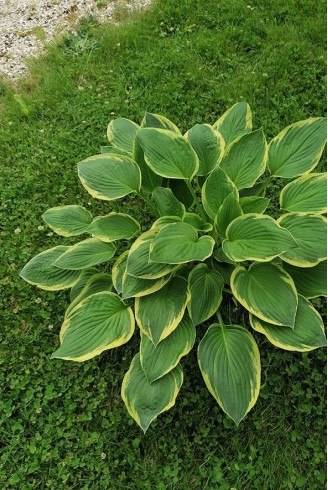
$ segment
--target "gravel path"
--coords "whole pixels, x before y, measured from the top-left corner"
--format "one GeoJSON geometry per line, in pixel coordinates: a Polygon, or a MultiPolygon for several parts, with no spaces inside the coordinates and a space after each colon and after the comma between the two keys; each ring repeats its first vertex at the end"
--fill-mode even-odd
{"type": "MultiPolygon", "coordinates": [[[[49,41],[55,36],[63,33],[69,29],[73,30],[79,20],[91,14],[101,22],[113,20],[113,9],[120,4],[119,0],[100,1],[84,0],[0,0],[0,72],[14,80],[26,73],[27,69],[24,63],[25,58],[38,55],[44,47],[45,42],[49,41]]],[[[129,9],[143,8],[150,4],[152,0],[129,0],[121,3],[129,9]]]]}

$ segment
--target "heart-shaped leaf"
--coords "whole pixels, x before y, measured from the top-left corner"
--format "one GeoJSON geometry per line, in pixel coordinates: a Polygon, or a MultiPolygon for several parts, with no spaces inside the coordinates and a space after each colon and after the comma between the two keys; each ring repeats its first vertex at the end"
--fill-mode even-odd
{"type": "Polygon", "coordinates": [[[82,206],[76,205],[68,205],[66,206],[53,207],[45,212],[42,217],[43,219],[53,231],[59,235],[67,237],[79,235],[86,232],[92,220],[92,216],[90,212],[82,206]]]}
{"type": "Polygon", "coordinates": [[[321,316],[310,303],[306,299],[299,295],[298,298],[298,305],[294,328],[292,329],[281,326],[273,325],[262,320],[253,315],[250,315],[250,323],[255,330],[265,335],[270,342],[274,345],[285,350],[303,352],[310,351],[326,345],[326,338],[324,332],[324,328],[321,316]]]}
{"type": "Polygon", "coordinates": [[[151,262],[166,264],[180,264],[196,260],[203,261],[212,254],[213,248],[215,243],[212,237],[206,235],[198,238],[198,234],[194,227],[186,223],[179,222],[167,225],[160,229],[158,233],[150,245],[150,253],[149,257],[151,262]]]}
{"type": "Polygon", "coordinates": [[[94,198],[108,201],[118,199],[127,195],[133,192],[139,192],[141,184],[141,173],[137,164],[131,158],[123,156],[103,154],[90,157],[78,164],[78,174],[82,184],[85,188],[94,198]]]}
{"type": "Polygon", "coordinates": [[[183,382],[183,372],[179,365],[167,374],[151,384],[148,381],[141,365],[139,353],[133,359],[129,369],[125,375],[123,380],[121,394],[124,402],[129,413],[145,433],[153,420],[160,414],[170,409],[174,404],[180,388],[183,382]]]}
{"type": "Polygon", "coordinates": [[[259,394],[260,386],[260,375],[261,371],[259,350],[251,334],[243,327],[236,325],[221,326],[215,323],[208,330],[198,346],[198,360],[201,372],[207,387],[225,413],[238,425],[255,404],[259,394]]]}
{"type": "Polygon", "coordinates": [[[81,362],[92,358],[106,350],[119,346],[127,342],[133,334],[135,324],[132,310],[116,295],[110,292],[99,292],[88,297],[79,303],[65,320],[61,329],[61,345],[51,357],[81,362]]]}

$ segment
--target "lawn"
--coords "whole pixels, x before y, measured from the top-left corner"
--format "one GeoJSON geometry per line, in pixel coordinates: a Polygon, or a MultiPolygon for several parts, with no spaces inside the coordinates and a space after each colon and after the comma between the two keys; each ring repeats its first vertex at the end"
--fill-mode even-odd
{"type": "MultiPolygon", "coordinates": [[[[24,264],[40,251],[59,244],[71,244],[72,240],[54,236],[40,218],[48,207],[69,204],[82,204],[95,213],[104,214],[112,208],[110,204],[92,199],[78,182],[76,163],[88,156],[98,153],[100,145],[106,144],[106,127],[110,119],[121,116],[140,121],[145,110],[166,115],[184,130],[199,122],[213,123],[226,109],[239,100],[247,100],[253,109],[254,128],[262,127],[269,139],[290,123],[313,116],[323,116],[325,111],[325,2],[321,0],[230,0],[161,0],[142,15],[129,19],[120,13],[121,25],[100,27],[92,18],[82,23],[76,36],[70,35],[48,49],[43,57],[31,63],[31,75],[14,88],[4,80],[0,85],[1,217],[0,309],[1,313],[0,375],[2,387],[0,403],[0,487],[21,489],[138,490],[238,490],[323,489],[325,484],[325,352],[321,350],[303,354],[278,350],[256,333],[262,359],[262,387],[258,403],[237,428],[223,413],[207,390],[197,368],[195,349],[184,361],[185,380],[174,408],[159,417],[145,436],[127,413],[120,397],[121,380],[138,348],[138,335],[127,345],[82,364],[49,359],[58,344],[58,333],[68,301],[68,292],[46,292],[28,285],[17,276],[24,264]]],[[[149,221],[143,203],[127,197],[122,206],[147,228],[149,221]]],[[[325,305],[316,299],[315,304],[325,315],[325,305]]]]}

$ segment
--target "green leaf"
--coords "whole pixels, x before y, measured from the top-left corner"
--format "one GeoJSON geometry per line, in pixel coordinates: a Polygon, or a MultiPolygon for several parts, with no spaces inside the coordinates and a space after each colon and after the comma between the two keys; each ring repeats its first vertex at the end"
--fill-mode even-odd
{"type": "Polygon", "coordinates": [[[121,150],[118,149],[118,148],[111,146],[101,146],[100,149],[100,154],[108,154],[122,156],[130,156],[129,152],[121,150]]]}
{"type": "Polygon", "coordinates": [[[162,129],[152,128],[143,128],[139,130],[137,138],[143,148],[146,162],[155,173],[164,177],[178,179],[191,179],[196,173],[199,167],[199,163],[197,155],[188,142],[182,137],[171,131],[162,129]]]}
{"type": "Polygon", "coordinates": [[[94,198],[108,201],[118,199],[127,195],[133,192],[139,192],[141,184],[141,173],[137,164],[131,159],[127,157],[114,155],[108,155],[106,154],[93,156],[83,161],[78,164],[78,174],[82,184],[85,188],[94,198]]]}
{"type": "Polygon", "coordinates": [[[134,297],[140,297],[144,296],[149,295],[161,289],[171,278],[171,274],[166,275],[157,279],[144,279],[136,277],[130,275],[125,272],[123,275],[122,290],[122,295],[123,299],[134,297]]]}
{"type": "Polygon", "coordinates": [[[306,213],[316,213],[323,214],[327,212],[327,173],[312,173],[298,178],[285,186],[281,192],[280,197],[280,205],[281,209],[291,212],[306,213]]]}
{"type": "Polygon", "coordinates": [[[76,306],[72,314],[65,319],[61,329],[61,346],[53,353],[52,358],[58,358],[80,362],[90,359],[106,350],[120,346],[127,342],[133,335],[135,323],[133,313],[118,296],[110,292],[101,292],[89,296],[76,306]]]}
{"type": "Polygon", "coordinates": [[[243,214],[242,210],[239,204],[238,198],[232,193],[230,193],[223,202],[218,211],[214,221],[214,226],[216,231],[221,238],[226,238],[226,232],[227,228],[232,221],[243,214]]]}
{"type": "Polygon", "coordinates": [[[326,141],[326,119],[320,117],[316,118],[312,118],[294,123],[286,128],[275,137],[270,143],[268,147],[268,165],[271,175],[286,178],[294,178],[312,171],[318,163],[322,154],[326,141]]]}
{"type": "Polygon", "coordinates": [[[149,383],[141,366],[140,357],[138,353],[133,359],[129,369],[123,379],[121,395],[124,402],[129,413],[145,433],[149,427],[152,421],[156,419],[158,415],[174,406],[176,398],[183,381],[183,373],[180,366],[175,367],[174,369],[164,376],[151,384],[149,383]]]}
{"type": "Polygon", "coordinates": [[[158,232],[158,228],[154,228],[143,234],[135,241],[130,249],[127,262],[126,272],[133,276],[145,279],[156,279],[168,274],[175,270],[177,266],[173,266],[167,263],[161,264],[150,261],[150,248],[152,243],[158,232]]]}
{"type": "Polygon", "coordinates": [[[205,176],[213,170],[220,162],[223,156],[225,145],[223,137],[208,124],[197,124],[187,132],[185,136],[197,154],[199,159],[199,168],[196,175],[205,176]]]}
{"type": "Polygon", "coordinates": [[[253,263],[248,270],[240,266],[236,268],[232,274],[230,283],[233,294],[237,299],[247,310],[263,320],[273,324],[291,327],[294,326],[298,301],[296,288],[292,279],[287,272],[280,267],[271,263],[253,263]]]}
{"type": "Polygon", "coordinates": [[[181,277],[177,276],[169,281],[162,289],[150,295],[135,299],[135,315],[137,323],[140,329],[152,342],[155,346],[173,332],[183,318],[186,306],[190,298],[187,281],[181,277]]]}
{"type": "Polygon", "coordinates": [[[109,143],[113,146],[123,151],[127,152],[132,153],[133,149],[133,143],[139,128],[137,124],[130,120],[125,118],[118,118],[111,121],[108,126],[107,131],[107,135],[109,143]]]}
{"type": "Polygon", "coordinates": [[[79,235],[86,232],[92,220],[92,216],[90,212],[82,206],[76,205],[69,205],[65,206],[54,207],[47,210],[42,217],[46,224],[59,235],[67,237],[79,235]]]}
{"type": "Polygon", "coordinates": [[[149,383],[152,383],[169,372],[177,366],[181,358],[189,353],[194,344],[196,336],[196,330],[190,318],[186,314],[175,330],[155,347],[149,338],[141,332],[140,357],[142,368],[146,376],[149,383]]]}
{"type": "Polygon", "coordinates": [[[221,245],[221,247],[216,247],[213,252],[213,256],[215,260],[219,262],[231,264],[235,266],[237,265],[235,261],[231,260],[224,252],[221,245]]]}
{"type": "Polygon", "coordinates": [[[240,189],[239,194],[240,198],[255,196],[264,196],[266,191],[266,188],[268,184],[268,180],[264,180],[255,184],[250,188],[248,188],[240,189]]]}
{"type": "Polygon", "coordinates": [[[174,132],[179,135],[181,135],[180,131],[175,124],[165,117],[161,115],[146,112],[141,124],[141,127],[152,128],[157,128],[169,130],[174,132]]]}
{"type": "Polygon", "coordinates": [[[103,262],[105,262],[112,258],[116,251],[116,249],[112,243],[105,243],[95,238],[87,239],[67,248],[59,257],[54,260],[54,265],[60,269],[77,270],[85,269],[103,262]]]}
{"type": "Polygon", "coordinates": [[[227,196],[232,193],[238,198],[238,193],[237,189],[231,180],[222,169],[221,167],[216,167],[210,175],[208,176],[202,189],[202,201],[206,212],[210,218],[214,219],[220,207],[223,203],[227,196]]]}
{"type": "Polygon", "coordinates": [[[250,314],[250,323],[255,330],[265,335],[270,342],[277,347],[290,351],[307,352],[326,345],[326,338],[324,332],[324,326],[320,315],[311,304],[306,299],[299,295],[298,298],[298,305],[294,328],[292,329],[280,326],[276,326],[266,322],[250,314]]]}
{"type": "Polygon", "coordinates": [[[309,299],[314,298],[320,296],[327,296],[327,261],[323,261],[313,267],[309,268],[301,268],[291,265],[287,263],[284,263],[283,267],[292,278],[294,282],[298,292],[305,297],[309,299]]]}
{"type": "Polygon", "coordinates": [[[71,303],[67,309],[65,316],[69,316],[73,311],[76,306],[83,300],[88,297],[99,292],[108,291],[109,293],[112,289],[112,284],[113,286],[111,275],[106,273],[97,273],[89,278],[84,287],[80,293],[71,303]]]}
{"type": "Polygon", "coordinates": [[[151,262],[170,264],[180,264],[195,260],[199,261],[203,261],[212,254],[213,248],[215,243],[212,237],[206,235],[198,238],[198,234],[194,227],[186,223],[172,223],[161,228],[156,236],[150,244],[150,252],[149,257],[151,262]]]}
{"type": "Polygon", "coordinates": [[[221,326],[217,324],[212,324],[199,344],[198,353],[198,361],[203,378],[208,389],[224,412],[238,425],[255,404],[259,394],[261,373],[260,356],[258,348],[251,334],[243,327],[236,325],[221,326]]]}
{"type": "Polygon", "coordinates": [[[214,269],[218,271],[226,284],[230,285],[231,276],[236,267],[235,265],[229,263],[215,262],[214,260],[213,265],[214,269]]]}
{"type": "Polygon", "coordinates": [[[213,229],[213,225],[210,223],[205,222],[200,216],[194,213],[185,213],[182,221],[193,226],[197,231],[201,231],[206,232],[210,231],[213,229]]]}
{"type": "Polygon", "coordinates": [[[260,214],[264,213],[264,212],[269,204],[270,200],[270,199],[264,197],[254,196],[250,196],[248,197],[242,197],[239,199],[239,203],[241,207],[244,214],[255,213],[260,214]]]}
{"type": "Polygon", "coordinates": [[[233,260],[237,262],[248,260],[254,260],[262,262],[270,261],[275,257],[290,249],[297,247],[297,244],[291,234],[283,228],[272,218],[266,215],[251,213],[236,218],[228,227],[226,233],[226,240],[223,241],[222,247],[224,252],[233,260]]]}
{"type": "Polygon", "coordinates": [[[135,140],[133,151],[133,157],[140,169],[142,177],[142,188],[148,192],[152,192],[154,188],[161,185],[162,181],[162,177],[158,175],[149,167],[145,161],[144,156],[144,152],[137,138],[135,140]]]}
{"type": "Polygon", "coordinates": [[[244,101],[235,104],[220,117],[213,126],[215,130],[219,131],[222,135],[227,145],[235,139],[240,136],[251,131],[252,129],[252,117],[251,110],[248,104],[244,101]]]}
{"type": "Polygon", "coordinates": [[[89,268],[91,269],[86,269],[80,272],[79,278],[77,282],[75,283],[71,289],[70,294],[70,302],[74,301],[76,297],[80,294],[88,281],[91,277],[99,272],[96,268],[89,268]]]}
{"type": "Polygon", "coordinates": [[[152,229],[156,229],[157,231],[164,226],[171,223],[181,222],[182,221],[181,217],[175,216],[163,216],[154,221],[154,222],[151,228],[152,229]]]}
{"type": "Polygon", "coordinates": [[[327,221],[325,217],[318,215],[301,215],[294,213],[289,213],[279,218],[278,223],[284,228],[289,231],[297,243],[298,247],[287,251],[280,257],[285,261],[293,265],[300,267],[312,267],[316,265],[320,262],[326,259],[327,253],[327,245],[326,241],[327,231],[327,221]]]}
{"type": "Polygon", "coordinates": [[[188,281],[190,294],[191,296],[188,305],[188,312],[194,324],[198,325],[211,317],[216,311],[220,305],[222,300],[222,292],[224,284],[224,280],[219,272],[213,269],[211,269],[205,264],[199,264],[193,268],[189,275],[188,281]]]}
{"type": "Polygon", "coordinates": [[[189,209],[191,205],[192,205],[194,201],[193,196],[190,191],[185,181],[178,179],[170,179],[169,181],[169,185],[173,193],[178,200],[184,204],[187,209],[189,209]]]}
{"type": "Polygon", "coordinates": [[[128,240],[138,233],[140,230],[140,225],[136,220],[127,214],[113,212],[105,216],[96,217],[88,228],[88,232],[92,234],[96,238],[104,242],[111,242],[117,240],[124,239],[128,240]]]}
{"type": "Polygon", "coordinates": [[[66,289],[75,285],[79,279],[80,275],[80,271],[61,270],[53,265],[54,261],[71,247],[57,246],[42,252],[30,260],[21,271],[19,275],[27,282],[42,289],[52,291],[66,289]]]}
{"type": "Polygon", "coordinates": [[[220,166],[222,168],[238,189],[247,188],[251,188],[259,177],[264,173],[266,165],[267,155],[267,149],[265,137],[261,128],[259,130],[246,134],[238,138],[227,147],[220,166]]]}
{"type": "Polygon", "coordinates": [[[115,262],[112,269],[112,279],[114,287],[118,294],[122,294],[123,284],[123,276],[126,270],[127,260],[129,252],[129,250],[127,250],[120,255],[115,262]]]}
{"type": "Polygon", "coordinates": [[[169,188],[160,187],[156,187],[153,191],[152,195],[156,204],[158,212],[159,212],[160,216],[176,216],[183,217],[185,212],[185,208],[183,204],[177,199],[169,188]]]}

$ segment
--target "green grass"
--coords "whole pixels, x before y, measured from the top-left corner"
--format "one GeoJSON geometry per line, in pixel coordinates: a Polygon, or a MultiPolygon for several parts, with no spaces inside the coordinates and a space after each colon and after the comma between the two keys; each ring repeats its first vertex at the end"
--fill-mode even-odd
{"type": "MultiPolygon", "coordinates": [[[[108,120],[122,115],[140,122],[145,110],[164,114],[185,130],[198,121],[213,123],[224,110],[240,99],[248,100],[253,110],[255,128],[262,126],[269,139],[293,121],[325,114],[325,5],[323,0],[225,0],[162,0],[150,11],[119,26],[100,27],[90,19],[81,25],[77,36],[69,36],[50,48],[45,56],[31,63],[31,75],[14,88],[4,80],[0,87],[1,127],[1,204],[0,239],[3,252],[0,267],[0,299],[1,321],[0,376],[2,387],[0,403],[0,488],[38,489],[181,490],[238,490],[323,489],[325,484],[325,442],[324,351],[296,354],[275,349],[261,335],[255,335],[261,350],[263,371],[262,390],[257,404],[238,428],[224,415],[204,386],[196,365],[195,351],[184,362],[185,380],[175,407],[159,417],[144,437],[126,411],[120,397],[121,380],[138,346],[137,336],[127,345],[81,365],[49,359],[58,344],[58,333],[68,301],[66,292],[50,293],[33,288],[19,279],[18,273],[30,258],[45,248],[72,241],[48,235],[50,230],[37,228],[42,225],[41,214],[51,206],[82,203],[95,213],[106,213],[112,205],[92,200],[77,181],[76,162],[97,152],[104,142],[108,120]]],[[[146,226],[150,224],[142,204],[132,198],[124,200],[123,207],[146,226]]]]}

